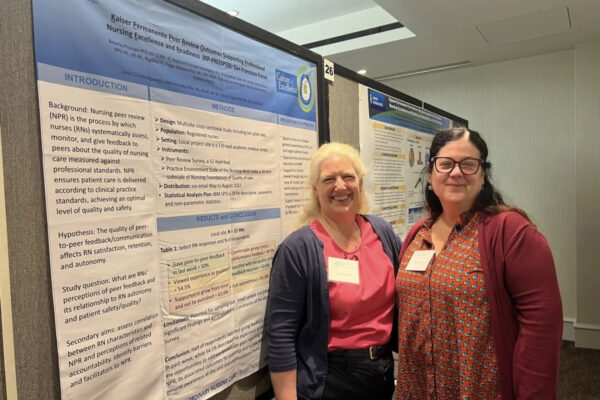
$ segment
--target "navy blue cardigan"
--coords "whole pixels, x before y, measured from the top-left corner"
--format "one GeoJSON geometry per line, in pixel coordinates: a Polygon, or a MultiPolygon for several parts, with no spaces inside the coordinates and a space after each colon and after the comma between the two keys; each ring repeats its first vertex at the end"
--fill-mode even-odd
{"type": "MultiPolygon", "coordinates": [[[[271,274],[266,319],[269,368],[273,373],[297,369],[297,392],[300,399],[318,399],[322,397],[327,370],[327,350],[329,319],[329,302],[328,283],[323,251],[323,244],[307,225],[291,234],[281,243],[275,254],[271,274]]],[[[389,223],[381,218],[367,215],[366,219],[371,225],[382,243],[385,252],[392,262],[395,277],[398,270],[401,242],[389,223]]],[[[392,335],[390,342],[393,349],[397,350],[397,312],[395,312],[392,335]]]]}

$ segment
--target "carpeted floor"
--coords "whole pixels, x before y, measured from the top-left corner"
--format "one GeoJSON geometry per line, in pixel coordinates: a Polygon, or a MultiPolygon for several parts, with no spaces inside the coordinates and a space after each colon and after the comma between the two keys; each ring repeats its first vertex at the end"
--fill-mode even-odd
{"type": "Polygon", "coordinates": [[[563,341],[560,357],[558,394],[558,400],[600,400],[600,350],[575,348],[573,342],[563,341]]]}
{"type": "MultiPolygon", "coordinates": [[[[600,350],[575,348],[574,343],[569,341],[563,341],[560,357],[559,375],[558,396],[558,400],[600,400],[600,350]]],[[[270,392],[256,399],[272,399],[273,394],[270,392]]]]}

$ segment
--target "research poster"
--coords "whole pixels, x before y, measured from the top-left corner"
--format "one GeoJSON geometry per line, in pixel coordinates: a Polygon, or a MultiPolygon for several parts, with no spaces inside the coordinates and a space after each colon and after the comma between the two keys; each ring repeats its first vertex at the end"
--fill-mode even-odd
{"type": "Polygon", "coordinates": [[[451,120],[363,85],[359,85],[360,152],[369,172],[366,182],[373,212],[389,221],[398,235],[403,238],[414,223],[425,217],[423,189],[427,182],[427,176],[424,169],[429,161],[429,149],[434,135],[438,130],[451,128],[451,120]]]}
{"type": "Polygon", "coordinates": [[[35,47],[51,271],[62,399],[206,399],[265,365],[262,333],[271,259],[293,216],[304,203],[303,185],[307,163],[317,146],[315,64],[256,41],[171,4],[156,0],[33,0],[35,47]]]}

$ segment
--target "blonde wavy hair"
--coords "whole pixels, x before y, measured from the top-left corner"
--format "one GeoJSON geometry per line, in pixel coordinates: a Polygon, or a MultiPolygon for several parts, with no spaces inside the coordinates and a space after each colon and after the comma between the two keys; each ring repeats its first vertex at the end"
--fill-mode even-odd
{"type": "Polygon", "coordinates": [[[309,164],[308,176],[305,185],[308,194],[309,200],[300,212],[295,216],[295,221],[292,225],[292,231],[297,230],[319,216],[321,212],[321,207],[317,196],[314,190],[319,179],[321,163],[326,159],[335,155],[347,157],[351,162],[359,179],[359,192],[360,196],[356,212],[359,214],[364,214],[368,212],[369,208],[368,200],[364,188],[364,178],[366,173],[366,169],[361,159],[358,151],[353,147],[347,144],[336,142],[332,142],[321,145],[318,150],[314,153],[309,164]]]}

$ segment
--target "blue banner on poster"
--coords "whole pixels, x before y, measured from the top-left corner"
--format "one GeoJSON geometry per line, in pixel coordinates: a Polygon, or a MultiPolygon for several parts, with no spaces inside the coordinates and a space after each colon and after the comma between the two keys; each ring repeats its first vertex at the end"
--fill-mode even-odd
{"type": "MultiPolygon", "coordinates": [[[[35,49],[37,65],[53,66],[85,78],[70,84],[85,83],[86,76],[105,77],[98,82],[123,81],[244,107],[311,122],[312,129],[316,129],[315,85],[316,65],[256,41],[171,4],[157,0],[34,0],[35,49]]],[[[38,69],[38,79],[65,84],[63,77],[43,74],[38,69]]]]}
{"type": "Polygon", "coordinates": [[[451,120],[424,109],[376,91],[372,89],[368,89],[369,109],[369,117],[374,120],[419,131],[424,133],[435,134],[438,130],[451,128],[451,120]]]}
{"type": "Polygon", "coordinates": [[[193,229],[210,226],[256,221],[270,219],[276,219],[281,217],[280,208],[270,208],[272,209],[252,210],[244,210],[219,213],[196,215],[190,215],[170,217],[158,218],[157,223],[158,232],[163,232],[176,230],[193,229]]]}

